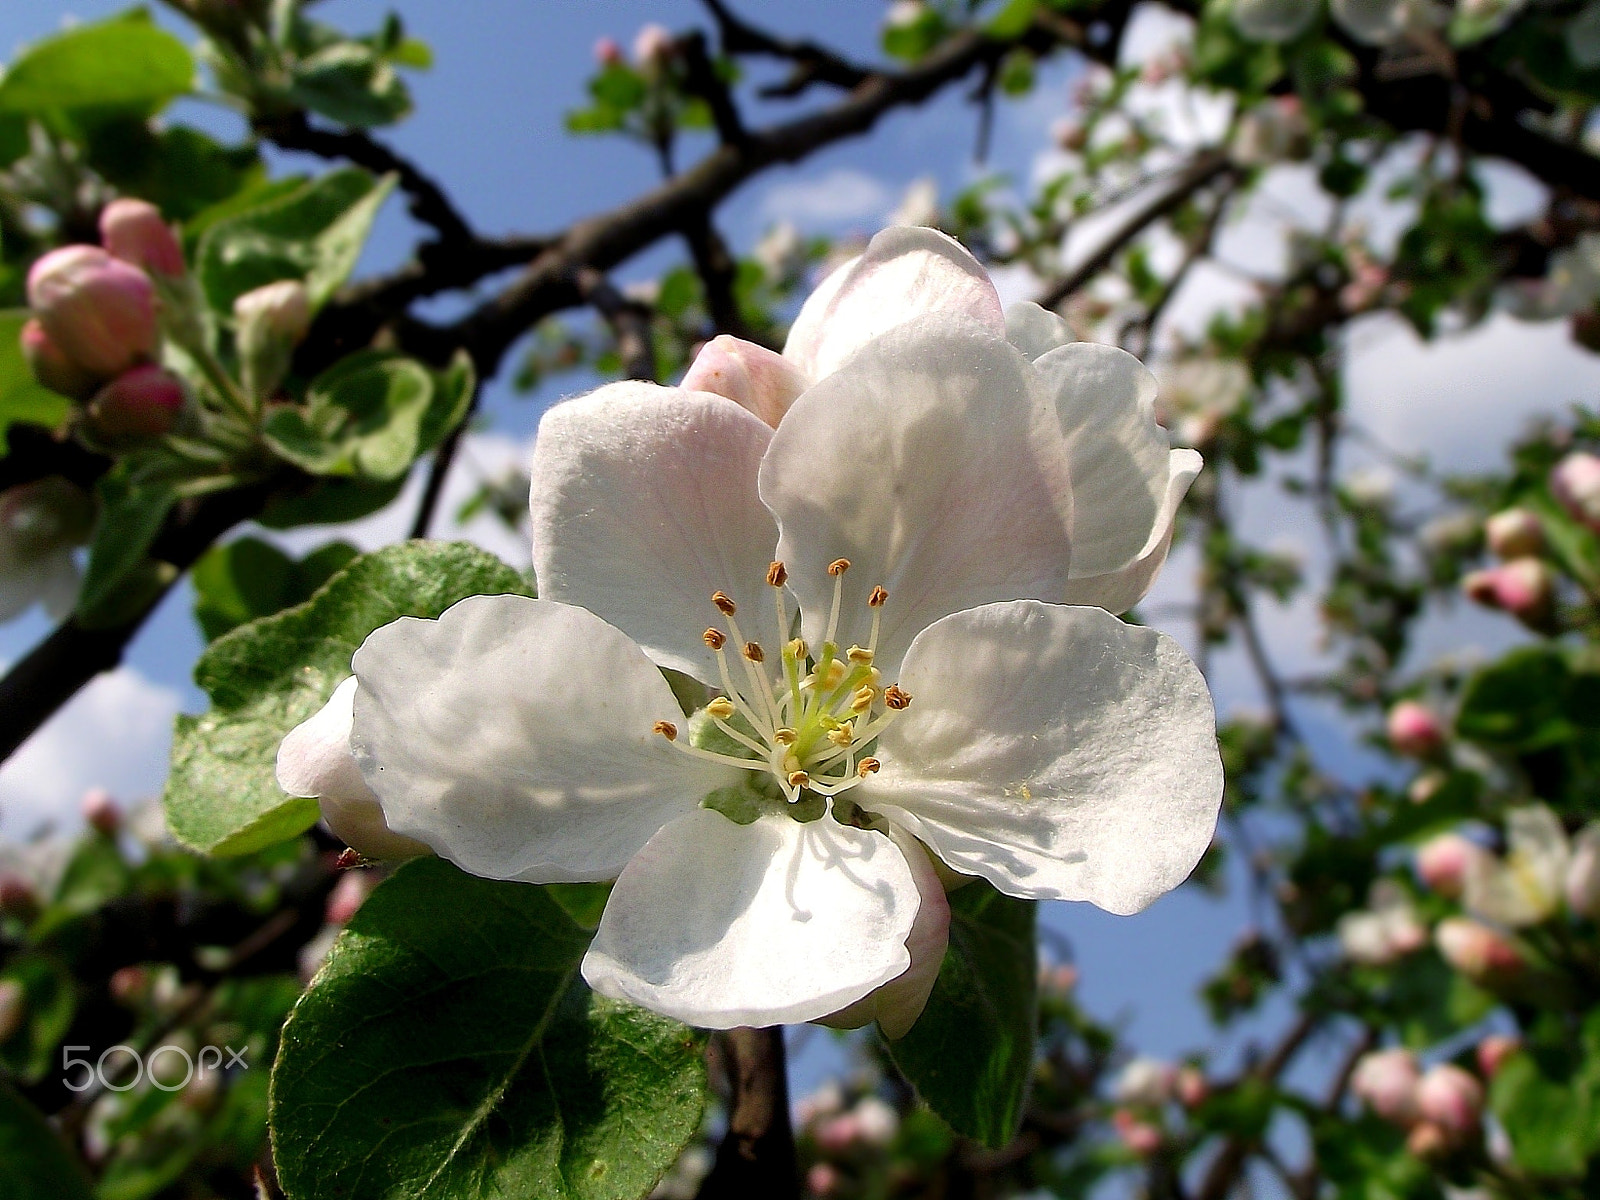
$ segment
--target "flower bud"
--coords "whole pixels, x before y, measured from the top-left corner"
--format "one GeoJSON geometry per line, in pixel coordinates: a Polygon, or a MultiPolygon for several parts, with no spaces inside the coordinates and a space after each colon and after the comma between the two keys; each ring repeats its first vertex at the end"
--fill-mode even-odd
{"type": "Polygon", "coordinates": [[[1520,1050],[1522,1044],[1520,1039],[1514,1036],[1499,1034],[1492,1034],[1485,1037],[1476,1047],[1476,1058],[1479,1069],[1486,1079],[1492,1079],[1507,1059],[1520,1050]]]}
{"type": "Polygon", "coordinates": [[[1132,1060],[1123,1068],[1112,1088],[1112,1097],[1119,1104],[1155,1108],[1163,1105],[1172,1098],[1176,1077],[1176,1070],[1172,1065],[1155,1059],[1140,1057],[1132,1060]]]}
{"type": "Polygon", "coordinates": [[[38,911],[38,896],[32,884],[21,876],[8,871],[0,874],[0,917],[15,917],[25,920],[31,919],[38,911]]]}
{"type": "Polygon", "coordinates": [[[103,247],[114,257],[155,275],[177,277],[184,275],[186,270],[182,249],[171,228],[153,205],[138,199],[124,198],[113,201],[102,211],[99,223],[103,247]]]}
{"type": "Polygon", "coordinates": [[[39,321],[35,318],[25,323],[19,336],[22,352],[36,380],[46,388],[73,399],[85,399],[99,382],[99,377],[81,367],[66,355],[50,338],[39,321]]]}
{"type": "Polygon", "coordinates": [[[1553,614],[1554,594],[1554,578],[1546,564],[1536,558],[1524,557],[1509,561],[1498,567],[1472,572],[1462,580],[1463,591],[1476,602],[1505,611],[1531,627],[1538,628],[1547,624],[1553,614]]]}
{"type": "Polygon", "coordinates": [[[1430,1161],[1443,1157],[1451,1147],[1451,1139],[1448,1132],[1434,1122],[1422,1121],[1411,1127],[1406,1139],[1406,1149],[1413,1157],[1426,1161],[1430,1161]]]}
{"type": "Polygon", "coordinates": [[[1520,953],[1514,944],[1490,927],[1466,917],[1450,917],[1441,922],[1435,930],[1435,945],[1447,963],[1474,982],[1502,982],[1519,976],[1525,965],[1520,953]]]}
{"type": "Polygon", "coordinates": [[[1539,555],[1545,547],[1543,526],[1536,514],[1525,508],[1514,507],[1497,513],[1488,518],[1485,524],[1485,536],[1489,549],[1498,557],[1507,560],[1539,555]]]}
{"type": "Polygon", "coordinates": [[[1387,736],[1392,747],[1398,753],[1420,758],[1430,757],[1444,746],[1445,731],[1442,723],[1432,709],[1416,701],[1402,700],[1390,709],[1387,719],[1387,736]]]}
{"type": "Polygon", "coordinates": [[[93,829],[106,836],[113,836],[121,829],[123,813],[110,792],[100,787],[94,787],[85,792],[80,802],[80,811],[86,823],[93,829]]]}
{"type": "Polygon", "coordinates": [[[150,970],[143,965],[135,964],[120,968],[112,973],[108,980],[108,991],[114,1002],[126,1007],[134,1007],[144,1002],[150,994],[152,983],[150,970]]]}
{"type": "Polygon", "coordinates": [[[1164,1139],[1161,1129],[1154,1124],[1141,1119],[1127,1109],[1117,1109],[1112,1115],[1112,1124],[1125,1146],[1136,1155],[1147,1157],[1157,1152],[1162,1146],[1164,1139]]]}
{"type": "Polygon", "coordinates": [[[837,1169],[828,1163],[816,1163],[809,1168],[806,1178],[807,1191],[811,1196],[826,1197],[833,1195],[840,1187],[841,1177],[837,1169]]]}
{"type": "Polygon", "coordinates": [[[1418,848],[1416,855],[1416,868],[1419,878],[1430,890],[1448,898],[1455,898],[1461,895],[1467,875],[1474,862],[1487,852],[1469,839],[1457,833],[1446,833],[1434,837],[1418,848]]]}
{"type": "Polygon", "coordinates": [[[187,402],[182,381],[156,364],[142,364],[120,375],[98,391],[87,407],[88,429],[94,438],[114,447],[129,445],[170,432],[187,402]]]}
{"type": "Polygon", "coordinates": [[[1210,1095],[1209,1084],[1204,1075],[1196,1066],[1186,1065],[1177,1072],[1174,1089],[1179,1103],[1186,1109],[1191,1110],[1198,1108],[1210,1095]]]}
{"type": "Polygon", "coordinates": [[[675,53],[675,42],[670,32],[660,24],[650,23],[641,27],[637,33],[633,45],[633,60],[641,71],[649,75],[658,74],[675,53]]]}
{"type": "Polygon", "coordinates": [[[247,391],[258,399],[268,398],[287,374],[294,348],[306,337],[312,318],[309,296],[304,284],[298,280],[282,280],[247,292],[235,300],[236,344],[241,362],[242,380],[247,391]]]}
{"type": "Polygon", "coordinates": [[[378,874],[370,870],[351,870],[343,873],[329,894],[325,906],[325,918],[329,924],[337,926],[347,925],[380,881],[378,874]]]}
{"type": "Polygon", "coordinates": [[[623,51],[619,43],[613,38],[609,36],[602,36],[595,41],[593,48],[593,56],[599,66],[608,68],[622,65],[624,61],[623,51]]]}
{"type": "Polygon", "coordinates": [[[1367,1053],[1359,1059],[1350,1078],[1350,1091],[1381,1118],[1396,1124],[1407,1125],[1416,1119],[1418,1109],[1416,1093],[1420,1075],[1414,1056],[1407,1050],[1394,1048],[1367,1053]]]}
{"type": "Polygon", "coordinates": [[[51,341],[82,370],[103,377],[115,376],[141,360],[154,356],[159,333],[154,287],[144,272],[107,254],[102,248],[85,245],[70,245],[47,253],[34,264],[26,281],[29,304],[51,341]]]}
{"type": "Polygon", "coordinates": [[[1567,455],[1552,470],[1549,481],[1551,491],[1572,516],[1593,530],[1600,531],[1600,457],[1586,452],[1576,452],[1567,455]]]}
{"type": "Polygon", "coordinates": [[[27,1016],[26,996],[22,983],[15,979],[0,979],[0,1043],[10,1040],[21,1028],[27,1016]]]}
{"type": "Polygon", "coordinates": [[[1422,1120],[1438,1125],[1457,1145],[1478,1131],[1484,1097],[1482,1084],[1467,1071],[1451,1063],[1441,1063],[1432,1067],[1423,1075],[1416,1088],[1416,1104],[1422,1120]]]}
{"type": "Polygon", "coordinates": [[[775,428],[794,401],[808,386],[808,379],[789,360],[765,347],[726,335],[719,335],[706,343],[696,356],[680,386],[683,390],[708,392],[731,399],[775,428]]]}
{"type": "Polygon", "coordinates": [[[1570,913],[1600,923],[1600,822],[1591,822],[1574,838],[1565,883],[1565,896],[1570,913]]]}

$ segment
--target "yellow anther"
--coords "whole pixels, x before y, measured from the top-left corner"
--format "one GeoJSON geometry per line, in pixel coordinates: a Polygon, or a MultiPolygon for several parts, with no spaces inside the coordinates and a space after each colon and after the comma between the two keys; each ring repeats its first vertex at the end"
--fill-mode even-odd
{"type": "Polygon", "coordinates": [[[753,663],[759,664],[764,662],[765,658],[764,652],[759,643],[753,642],[747,642],[743,649],[743,654],[746,659],[753,663]]]}
{"type": "Polygon", "coordinates": [[[839,558],[830,563],[827,568],[827,572],[830,576],[837,577],[842,575],[850,568],[851,564],[849,560],[844,558],[839,558]]]}
{"type": "Polygon", "coordinates": [[[847,721],[827,734],[827,740],[839,747],[847,747],[854,743],[853,723],[847,721]]]}
{"type": "Polygon", "coordinates": [[[774,561],[770,563],[766,578],[769,585],[776,588],[784,585],[788,579],[786,568],[782,561],[774,561]]]}
{"type": "Polygon", "coordinates": [[[773,736],[776,743],[785,746],[791,746],[796,742],[798,735],[796,730],[788,727],[781,727],[776,729],[773,736]]]}
{"type": "Polygon", "coordinates": [[[885,588],[880,585],[874,587],[868,598],[868,605],[872,608],[878,608],[883,606],[887,601],[889,594],[885,588]]]}
{"type": "Polygon", "coordinates": [[[818,722],[823,729],[831,731],[839,728],[841,723],[835,718],[828,714],[823,714],[818,717],[818,722]]]}
{"type": "Polygon", "coordinates": [[[733,616],[736,612],[736,604],[726,593],[719,590],[713,593],[711,598],[712,602],[724,615],[733,616]]]}
{"type": "Polygon", "coordinates": [[[860,665],[870,665],[874,659],[874,651],[858,646],[851,646],[847,652],[847,657],[850,662],[860,665]]]}
{"type": "Polygon", "coordinates": [[[794,770],[787,775],[787,780],[791,787],[800,788],[807,786],[810,781],[810,776],[805,770],[794,770]]]}
{"type": "Polygon", "coordinates": [[[897,685],[891,685],[884,691],[884,702],[889,709],[896,710],[903,710],[908,707],[912,700],[912,696],[897,685]]]}
{"type": "Polygon", "coordinates": [[[803,638],[795,638],[787,643],[785,647],[785,655],[797,662],[805,660],[809,654],[809,647],[803,638]]]}
{"type": "Polygon", "coordinates": [[[701,637],[707,646],[715,651],[720,650],[725,646],[727,640],[726,635],[716,628],[707,628],[701,637]]]}
{"type": "Polygon", "coordinates": [[[675,742],[678,734],[677,727],[671,722],[663,720],[655,723],[653,727],[653,732],[662,736],[670,742],[675,742]]]}
{"type": "Polygon", "coordinates": [[[879,760],[875,758],[869,757],[861,760],[857,767],[857,773],[860,778],[866,778],[868,775],[876,773],[881,769],[881,764],[879,760]]]}
{"type": "Polygon", "coordinates": [[[850,703],[850,707],[853,712],[860,713],[867,711],[872,705],[876,697],[876,690],[869,684],[858,689],[852,696],[850,703]]]}
{"type": "Polygon", "coordinates": [[[731,700],[725,697],[717,697],[708,704],[706,711],[714,718],[725,720],[732,717],[736,711],[736,707],[731,700]]]}

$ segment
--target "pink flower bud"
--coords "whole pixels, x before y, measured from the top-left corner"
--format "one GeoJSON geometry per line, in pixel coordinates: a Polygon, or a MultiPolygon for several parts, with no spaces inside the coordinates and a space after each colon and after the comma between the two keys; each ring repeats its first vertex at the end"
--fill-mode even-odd
{"type": "Polygon", "coordinates": [[[823,1122],[816,1130],[815,1139],[819,1148],[826,1154],[837,1155],[846,1151],[862,1138],[859,1122],[856,1115],[852,1112],[837,1116],[823,1122]]]}
{"type": "Polygon", "coordinates": [[[1537,515],[1526,508],[1510,508],[1497,513],[1488,518],[1485,524],[1486,541],[1492,553],[1503,559],[1514,559],[1538,555],[1543,551],[1545,544],[1543,526],[1537,515]]]}
{"type": "Polygon", "coordinates": [[[613,38],[609,36],[602,36],[594,42],[593,55],[597,63],[603,67],[613,67],[621,65],[624,61],[623,51],[619,43],[613,38]]]}
{"type": "Polygon", "coordinates": [[[38,319],[29,319],[24,325],[20,335],[21,349],[37,381],[45,387],[72,399],[85,399],[99,383],[99,377],[87,371],[65,355],[51,339],[38,319]]]}
{"type": "Polygon", "coordinates": [[[1192,1110],[1203,1104],[1210,1094],[1208,1081],[1199,1069],[1191,1065],[1187,1065],[1179,1069],[1175,1082],[1175,1093],[1180,1104],[1186,1109],[1192,1110]]]}
{"type": "Polygon", "coordinates": [[[1411,700],[1402,700],[1390,709],[1387,719],[1387,734],[1389,742],[1398,753],[1423,758],[1437,753],[1444,745],[1445,731],[1439,718],[1428,706],[1411,700]]]}
{"type": "Polygon", "coordinates": [[[1492,1034],[1485,1037],[1476,1047],[1476,1057],[1479,1069],[1486,1079],[1492,1079],[1507,1059],[1521,1049],[1521,1039],[1510,1035],[1492,1034]]]}
{"type": "Polygon", "coordinates": [[[114,1001],[125,1006],[132,1007],[144,1001],[149,995],[152,983],[150,972],[146,967],[137,964],[120,968],[112,973],[108,981],[108,991],[114,1001]]]}
{"type": "Polygon", "coordinates": [[[306,337],[312,318],[309,295],[304,284],[298,280],[283,280],[253,290],[237,298],[234,303],[236,346],[240,357],[242,381],[250,394],[259,399],[268,399],[288,373],[294,348],[306,337]]]}
{"type": "Polygon", "coordinates": [[[1546,564],[1536,558],[1524,557],[1509,561],[1498,567],[1472,572],[1463,579],[1462,586],[1465,593],[1476,602],[1505,611],[1533,628],[1547,624],[1553,612],[1554,578],[1546,564]]]}
{"type": "Polygon", "coordinates": [[[1129,1150],[1142,1157],[1148,1157],[1160,1149],[1164,1140],[1163,1133],[1159,1127],[1138,1117],[1127,1109],[1118,1109],[1112,1115],[1112,1123],[1120,1139],[1129,1150]]]}
{"type": "Polygon", "coordinates": [[[675,42],[670,32],[660,24],[650,23],[640,28],[633,43],[633,58],[639,68],[648,73],[657,72],[669,61],[675,52],[675,42]]]}
{"type": "Polygon", "coordinates": [[[113,445],[135,442],[163,435],[172,429],[186,403],[185,389],[178,378],[156,364],[143,364],[123,373],[100,390],[88,404],[89,428],[95,437],[113,445]]]}
{"type": "Polygon", "coordinates": [[[27,287],[29,304],[52,342],[82,370],[103,377],[116,375],[155,353],[159,335],[154,288],[144,272],[111,256],[97,246],[75,245],[53,250],[38,260],[29,273],[27,287]]]}
{"type": "Polygon", "coordinates": [[[1441,955],[1450,965],[1475,982],[1492,982],[1512,979],[1521,973],[1525,964],[1516,946],[1489,926],[1466,917],[1450,917],[1441,922],[1435,930],[1435,944],[1441,955]]]}
{"type": "Polygon", "coordinates": [[[347,925],[380,881],[376,873],[370,870],[358,869],[343,873],[326,899],[325,916],[328,923],[337,926],[347,925]]]}
{"type": "Polygon", "coordinates": [[[113,201],[102,211],[99,223],[103,247],[114,257],[155,275],[181,277],[186,270],[182,249],[171,228],[153,205],[138,199],[124,198],[113,201]]]}
{"type": "Polygon", "coordinates": [[[1437,1125],[1457,1143],[1470,1137],[1479,1127],[1484,1095],[1481,1083],[1468,1072],[1451,1063],[1440,1063],[1429,1069],[1421,1078],[1416,1088],[1416,1103],[1422,1119],[1437,1125]]]}
{"type": "Polygon", "coordinates": [[[1564,891],[1569,909],[1572,914],[1600,923],[1600,821],[1586,826],[1573,840],[1564,891]]]}
{"type": "Polygon", "coordinates": [[[808,1170],[806,1180],[807,1191],[815,1197],[829,1197],[839,1188],[840,1176],[836,1168],[827,1163],[816,1163],[808,1170]]]}
{"type": "Polygon", "coordinates": [[[1448,898],[1455,898],[1461,894],[1468,871],[1486,852],[1471,840],[1457,833],[1445,833],[1431,839],[1418,848],[1416,855],[1416,867],[1419,878],[1431,890],[1448,898]]]}
{"type": "Polygon", "coordinates": [[[1350,1079],[1351,1092],[1381,1118],[1399,1125],[1408,1125],[1417,1118],[1417,1091],[1420,1076],[1414,1056],[1407,1050],[1395,1048],[1367,1053],[1358,1061],[1350,1079]]]}
{"type": "Polygon", "coordinates": [[[1551,472],[1549,483],[1552,492],[1560,503],[1578,520],[1593,530],[1600,531],[1600,457],[1586,452],[1573,452],[1562,459],[1551,472]]]}
{"type": "Polygon", "coordinates": [[[122,812],[111,793],[104,788],[94,787],[85,792],[80,802],[80,811],[86,823],[97,832],[109,836],[115,835],[122,826],[122,812]]]}
{"type": "Polygon", "coordinates": [[[809,379],[787,359],[765,347],[720,334],[701,348],[680,385],[683,390],[711,392],[734,401],[775,428],[794,401],[808,387],[809,379]]]}

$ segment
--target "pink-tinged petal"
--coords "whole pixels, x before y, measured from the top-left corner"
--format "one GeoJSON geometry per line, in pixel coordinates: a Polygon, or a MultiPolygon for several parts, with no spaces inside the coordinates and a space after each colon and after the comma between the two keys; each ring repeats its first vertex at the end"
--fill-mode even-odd
{"type": "Polygon", "coordinates": [[[1169,476],[1165,495],[1146,546],[1132,563],[1119,570],[1097,575],[1078,576],[1075,572],[1069,578],[1062,601],[1068,605],[1097,606],[1119,615],[1134,607],[1149,591],[1166,560],[1172,543],[1178,511],[1190,486],[1203,467],[1203,458],[1192,449],[1174,449],[1168,455],[1169,476]]]}
{"type": "Polygon", "coordinates": [[[739,771],[686,755],[652,731],[659,721],[682,723],[681,712],[660,670],[625,635],[585,610],[552,601],[504,595],[464,599],[434,620],[403,618],[371,634],[353,657],[358,686],[351,745],[367,783],[379,797],[392,830],[421,840],[467,871],[486,877],[542,883],[612,879],[660,827],[696,806],[708,792],[736,781],[739,771]]]}
{"type": "Polygon", "coordinates": [[[906,946],[919,905],[917,884],[903,854],[883,835],[843,826],[828,817],[803,825],[783,815],[764,816],[740,826],[714,811],[698,810],[667,824],[632,860],[617,881],[581,971],[596,991],[708,1029],[813,1021],[845,1006],[905,972],[911,961],[906,946]]]}
{"type": "Polygon", "coordinates": [[[1006,320],[996,290],[982,266],[953,238],[924,227],[893,227],[877,234],[860,257],[845,265],[823,282],[802,307],[790,332],[784,354],[812,381],[825,378],[861,347],[882,334],[909,321],[932,315],[968,320],[1000,338],[1006,335],[1006,320]]]}
{"type": "Polygon", "coordinates": [[[838,642],[867,644],[870,626],[869,593],[879,585],[889,592],[877,649],[879,666],[890,681],[912,637],[941,616],[992,601],[1022,597],[1054,599],[1065,589],[1068,575],[1070,504],[1064,442],[1054,413],[1044,401],[1035,375],[1019,351],[966,325],[931,319],[893,330],[862,350],[846,367],[813,387],[798,400],[773,438],[760,472],[761,497],[779,518],[779,552],[804,616],[804,635],[814,647],[823,641],[834,587],[825,565],[839,557],[848,558],[838,642]]]}
{"type": "Polygon", "coordinates": [[[706,392],[731,399],[758,417],[774,429],[794,401],[809,384],[809,380],[789,360],[765,347],[726,335],[720,335],[706,343],[691,365],[680,386],[686,391],[706,392]]]}
{"type": "Polygon", "coordinates": [[[924,631],[911,646],[900,677],[913,702],[879,738],[882,769],[850,793],[859,804],[905,826],[955,871],[983,876],[1005,893],[1028,898],[1086,900],[1115,913],[1134,913],[1186,879],[1212,838],[1224,784],[1211,703],[1203,677],[1177,644],[1157,631],[1125,625],[1103,610],[1016,601],[956,613],[924,631]]]}
{"type": "Polygon", "coordinates": [[[715,659],[700,637],[720,617],[710,598],[718,589],[755,614],[756,629],[765,634],[774,608],[765,580],[777,534],[775,522],[756,494],[759,463],[774,431],[759,418],[723,397],[626,381],[553,407],[541,422],[532,463],[531,510],[535,568],[541,596],[587,608],[637,641],[655,662],[712,683],[717,679],[715,659]]]}

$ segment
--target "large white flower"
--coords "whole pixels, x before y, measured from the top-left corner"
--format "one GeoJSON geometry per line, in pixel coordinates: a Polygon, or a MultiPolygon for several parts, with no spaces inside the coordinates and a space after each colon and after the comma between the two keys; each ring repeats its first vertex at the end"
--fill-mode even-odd
{"type": "Polygon", "coordinates": [[[617,879],[582,972],[595,989],[707,1027],[876,1017],[892,1037],[910,1028],[937,974],[949,918],[929,850],[948,868],[1024,898],[1089,900],[1115,912],[1135,911],[1184,879],[1211,839],[1222,783],[1209,697],[1199,673],[1171,639],[1062,599],[1101,599],[1119,611],[1139,599],[1165,554],[1174,511],[1199,457],[1169,448],[1153,420],[1154,382],[1132,357],[1105,347],[1068,343],[1058,320],[1036,308],[1005,317],[986,274],[958,245],[930,230],[890,230],[823,284],[801,312],[783,357],[722,339],[677,389],[621,382],[552,409],[541,425],[533,467],[532,514],[541,598],[472,597],[432,621],[404,619],[374,633],[357,653],[352,749],[392,828],[481,876],[539,882],[617,879]],[[660,667],[690,674],[719,694],[686,720],[660,667]]]}

